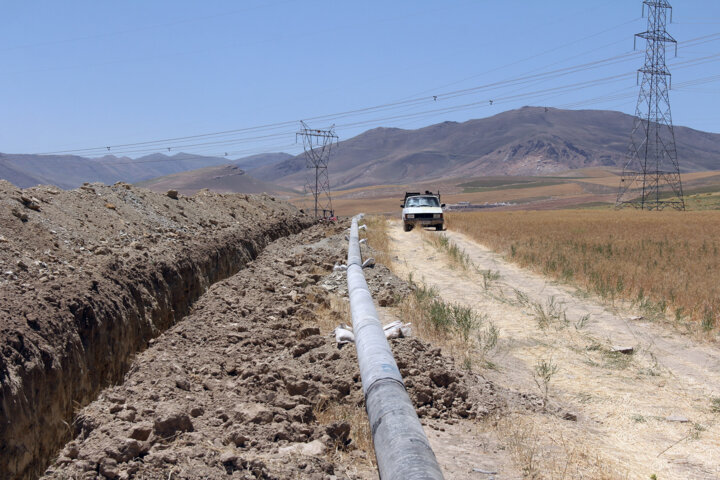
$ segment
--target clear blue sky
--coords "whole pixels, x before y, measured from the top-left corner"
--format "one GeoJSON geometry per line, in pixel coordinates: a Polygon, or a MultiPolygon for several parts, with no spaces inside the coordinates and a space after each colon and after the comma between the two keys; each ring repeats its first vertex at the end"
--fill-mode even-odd
{"type": "MultiPolygon", "coordinates": [[[[45,0],[29,2],[4,2],[0,20],[0,99],[0,152],[36,153],[150,141],[288,122],[401,101],[416,100],[382,109],[309,121],[318,128],[334,123],[342,140],[379,125],[415,128],[447,120],[480,118],[525,105],[607,109],[633,113],[637,91],[634,71],[642,65],[644,42],[639,41],[637,54],[632,55],[633,35],[646,29],[639,0],[579,1],[424,0],[355,2],[322,0],[106,1],[45,0]],[[506,81],[621,56],[615,60],[513,84],[506,81]],[[450,92],[497,83],[494,87],[451,96],[450,92]]],[[[669,49],[667,61],[673,74],[672,107],[674,124],[720,133],[720,2],[716,0],[673,1],[674,19],[668,30],[680,43],[677,59],[669,49]]],[[[271,128],[134,147],[114,147],[110,152],[135,157],[154,151],[185,151],[238,157],[264,151],[300,151],[293,134],[296,123],[271,128]]],[[[86,152],[96,157],[104,153],[98,150],[86,152]]]]}

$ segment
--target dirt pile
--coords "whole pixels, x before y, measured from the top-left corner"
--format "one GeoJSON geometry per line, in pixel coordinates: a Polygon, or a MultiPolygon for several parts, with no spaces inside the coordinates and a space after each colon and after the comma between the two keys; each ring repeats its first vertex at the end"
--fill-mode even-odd
{"type": "MultiPolygon", "coordinates": [[[[192,197],[156,194],[124,184],[109,186],[90,184],[69,192],[46,186],[22,190],[0,180],[0,373],[0,471],[4,478],[29,478],[41,473],[54,451],[72,436],[69,425],[77,408],[90,402],[104,386],[121,380],[131,363],[133,353],[145,348],[152,339],[186,315],[193,304],[212,284],[237,272],[273,240],[299,231],[313,223],[293,207],[267,196],[221,195],[200,192],[192,197]]],[[[166,435],[173,429],[188,429],[191,422],[170,412],[158,424],[158,431],[166,435]]]]}
{"type": "MultiPolygon", "coordinates": [[[[350,345],[338,350],[331,335],[322,334],[316,313],[330,305],[326,289],[335,263],[342,262],[345,252],[344,227],[315,227],[270,244],[244,271],[216,284],[193,306],[192,313],[153,341],[152,345],[136,358],[122,385],[109,388],[81,412],[74,426],[76,438],[66,446],[55,463],[46,471],[46,478],[210,478],[362,478],[331,454],[338,448],[352,457],[365,455],[349,441],[350,424],[341,418],[324,424],[317,419],[324,406],[332,404],[364,405],[355,349],[350,345]]],[[[443,419],[470,418],[504,410],[510,396],[472,374],[461,372],[439,351],[415,338],[394,339],[391,344],[421,417],[443,419]]],[[[375,274],[369,270],[371,289],[400,282],[391,273],[375,274]]]]}

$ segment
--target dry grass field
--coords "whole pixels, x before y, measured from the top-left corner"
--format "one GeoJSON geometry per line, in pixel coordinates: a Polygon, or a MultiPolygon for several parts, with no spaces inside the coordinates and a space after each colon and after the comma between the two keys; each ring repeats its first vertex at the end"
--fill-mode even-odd
{"type": "MultiPolygon", "coordinates": [[[[523,177],[505,176],[458,178],[448,178],[406,185],[382,185],[332,191],[332,202],[336,213],[341,216],[350,216],[361,212],[394,216],[400,214],[400,205],[405,191],[441,191],[443,203],[469,202],[476,205],[485,203],[506,202],[511,205],[497,208],[504,210],[543,210],[563,208],[611,208],[615,201],[619,179],[619,171],[597,168],[587,168],[568,172],[560,176],[527,176],[523,177]]],[[[686,173],[682,175],[688,210],[720,209],[720,171],[686,173]]],[[[300,208],[309,208],[312,200],[309,196],[292,196],[288,199],[300,208]]]]}
{"type": "MultiPolygon", "coordinates": [[[[388,235],[393,269],[400,277],[416,281],[417,288],[399,308],[413,324],[413,332],[431,338],[462,365],[505,387],[538,395],[549,409],[537,412],[517,411],[478,428],[495,432],[527,479],[691,479],[718,478],[719,418],[718,347],[655,322],[629,320],[639,312],[622,301],[610,302],[623,295],[607,293],[608,303],[595,297],[512,264],[453,226],[445,233],[419,230],[404,232],[399,222],[391,220],[388,235]],[[445,315],[440,302],[460,312],[468,306],[476,315],[445,315]],[[573,413],[570,417],[554,413],[553,407],[573,413]],[[632,346],[630,353],[619,353],[616,346],[632,346]],[[473,325],[465,336],[463,325],[473,325]],[[463,345],[464,336],[473,341],[463,345]]],[[[600,219],[612,225],[614,213],[631,218],[617,223],[639,229],[637,217],[650,219],[644,230],[657,234],[658,213],[596,211],[512,212],[493,212],[494,219],[476,216],[498,238],[510,258],[510,246],[544,234],[540,227],[519,218],[515,231],[493,224],[520,216],[526,219],[542,218],[553,230],[576,229],[553,239],[560,245],[570,237],[589,248],[596,243],[622,245],[616,241],[624,227],[611,230],[600,219]],[[587,223],[569,226],[556,218],[585,214],[587,223]]],[[[644,294],[640,305],[646,308],[645,318],[661,317],[660,306],[644,294]]],[[[702,230],[691,211],[683,218],[692,223],[684,231],[702,230]]],[[[683,322],[702,333],[701,322],[684,315],[683,322]]],[[[673,306],[665,306],[668,317],[672,319],[673,306]]],[[[673,220],[683,216],[666,211],[673,220]]],[[[701,272],[709,286],[714,282],[701,272]]]]}
{"type": "Polygon", "coordinates": [[[465,233],[520,265],[534,268],[561,281],[576,284],[610,301],[617,298],[634,301],[650,315],[667,315],[681,325],[705,332],[715,331],[720,324],[720,211],[690,212],[665,212],[562,210],[562,211],[449,213],[447,218],[450,228],[465,233]]]}

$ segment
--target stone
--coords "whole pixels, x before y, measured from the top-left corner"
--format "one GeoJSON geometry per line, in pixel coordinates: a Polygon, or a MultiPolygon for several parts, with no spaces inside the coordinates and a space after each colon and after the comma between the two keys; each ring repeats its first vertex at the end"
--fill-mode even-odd
{"type": "Polygon", "coordinates": [[[20,211],[16,209],[12,209],[12,214],[23,222],[27,222],[29,217],[28,216],[25,212],[20,212],[20,211]]]}
{"type": "Polygon", "coordinates": [[[684,423],[688,423],[689,419],[685,417],[677,415],[672,415],[667,417],[666,416],[666,421],[671,422],[684,423]]]}
{"type": "Polygon", "coordinates": [[[99,472],[106,478],[110,479],[114,479],[118,478],[118,474],[117,461],[109,457],[105,457],[100,461],[99,466],[99,472]]]}
{"type": "Polygon", "coordinates": [[[237,466],[239,459],[238,455],[232,452],[226,452],[221,454],[220,461],[223,465],[230,466],[237,468],[237,466]]]}
{"type": "Polygon", "coordinates": [[[448,387],[452,383],[456,381],[454,374],[446,370],[439,368],[434,368],[430,373],[430,377],[435,384],[440,387],[448,387]]]}
{"type": "Polygon", "coordinates": [[[119,457],[116,459],[120,462],[126,462],[131,460],[140,456],[144,449],[143,445],[137,440],[133,439],[125,439],[123,443],[118,450],[119,450],[119,457]]]}
{"type": "Polygon", "coordinates": [[[310,387],[310,383],[304,380],[296,382],[292,382],[290,381],[286,383],[286,387],[288,392],[291,396],[299,395],[303,395],[307,393],[307,392],[310,387]]]}
{"type": "Polygon", "coordinates": [[[561,417],[562,419],[575,422],[577,421],[577,414],[570,412],[564,412],[561,417]]]}
{"type": "Polygon", "coordinates": [[[204,408],[200,406],[195,406],[197,407],[193,407],[190,412],[190,415],[195,418],[200,416],[204,414],[204,408]]]}
{"type": "Polygon", "coordinates": [[[325,344],[325,339],[319,336],[313,336],[306,339],[301,342],[293,349],[292,354],[294,357],[298,357],[308,352],[325,344]]]}
{"type": "Polygon", "coordinates": [[[624,346],[616,345],[611,347],[611,351],[616,353],[620,353],[628,355],[633,353],[634,351],[634,347],[630,346],[624,346]]]}
{"type": "Polygon", "coordinates": [[[286,447],[282,447],[278,449],[278,453],[282,455],[288,455],[297,454],[314,457],[318,457],[324,454],[326,448],[324,444],[321,440],[314,440],[308,443],[298,443],[290,445],[286,447]]]}
{"type": "Polygon", "coordinates": [[[121,394],[117,393],[108,393],[105,398],[110,402],[117,404],[124,404],[126,401],[126,397],[121,394]]]}
{"type": "Polygon", "coordinates": [[[169,437],[177,433],[184,432],[193,431],[193,425],[188,414],[181,412],[173,411],[156,418],[154,422],[154,431],[159,435],[163,437],[169,437]]]}
{"type": "Polygon", "coordinates": [[[143,441],[147,440],[152,432],[152,427],[148,422],[143,424],[139,424],[133,427],[130,434],[130,438],[136,440],[143,441]]]}
{"type": "Polygon", "coordinates": [[[79,449],[77,445],[75,443],[71,442],[65,448],[63,452],[65,456],[66,456],[71,459],[75,459],[78,457],[79,453],[79,449]]]}
{"type": "Polygon", "coordinates": [[[76,460],[74,463],[74,467],[79,470],[84,472],[88,472],[96,470],[97,463],[89,460],[76,460]]]}
{"type": "Polygon", "coordinates": [[[176,377],[175,381],[176,387],[182,390],[189,391],[190,391],[191,387],[190,382],[186,379],[182,377],[176,377]]]}
{"type": "Polygon", "coordinates": [[[249,440],[247,437],[238,431],[233,431],[226,435],[223,443],[227,445],[231,444],[237,447],[244,447],[249,440]]]}
{"type": "Polygon", "coordinates": [[[136,412],[135,411],[130,409],[127,409],[122,411],[117,415],[120,419],[131,423],[135,421],[136,416],[136,412]]]}
{"type": "Polygon", "coordinates": [[[247,403],[238,405],[235,410],[235,419],[241,422],[259,424],[267,424],[273,422],[273,412],[264,405],[255,403],[247,403]]]}
{"type": "Polygon", "coordinates": [[[178,191],[176,190],[168,190],[166,194],[169,198],[178,200],[178,191]]]}
{"type": "Polygon", "coordinates": [[[298,402],[294,399],[289,397],[283,396],[278,396],[274,401],[274,405],[278,407],[282,408],[286,410],[290,410],[297,406],[298,402]]]}
{"type": "Polygon", "coordinates": [[[315,419],[312,407],[309,405],[298,405],[288,411],[289,418],[294,421],[302,423],[307,423],[315,419]]]}
{"type": "Polygon", "coordinates": [[[20,201],[25,207],[33,210],[38,211],[40,210],[40,204],[39,206],[40,201],[33,197],[29,197],[22,195],[21,194],[20,201]]]}

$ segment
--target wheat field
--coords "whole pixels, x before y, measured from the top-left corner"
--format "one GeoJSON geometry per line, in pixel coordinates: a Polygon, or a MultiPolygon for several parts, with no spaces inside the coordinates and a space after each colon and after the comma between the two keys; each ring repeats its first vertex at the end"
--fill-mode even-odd
{"type": "Polygon", "coordinates": [[[447,222],[450,228],[464,233],[522,266],[529,267],[562,281],[579,286],[608,300],[620,299],[632,301],[650,316],[674,319],[677,324],[702,332],[716,332],[720,326],[720,211],[682,212],[671,211],[653,212],[630,210],[615,211],[557,210],[553,211],[447,213],[447,222]]]}

